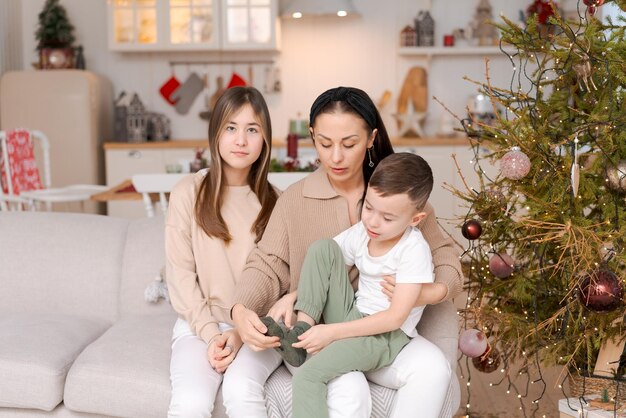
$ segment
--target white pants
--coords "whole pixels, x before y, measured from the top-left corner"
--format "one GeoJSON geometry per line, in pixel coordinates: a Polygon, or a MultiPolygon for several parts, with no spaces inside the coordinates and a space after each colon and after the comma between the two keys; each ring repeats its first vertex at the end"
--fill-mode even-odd
{"type": "MultiPolygon", "coordinates": [[[[282,363],[282,359],[276,350],[272,349],[256,352],[244,345],[231,365],[224,377],[222,392],[225,407],[229,418],[267,418],[267,412],[264,395],[264,384],[274,370],[282,363]]],[[[327,401],[331,418],[369,418],[371,414],[371,401],[369,387],[364,375],[359,372],[353,372],[341,376],[329,382],[327,401]]],[[[297,373],[298,368],[286,365],[292,374],[297,373]]]]}
{"type": "MultiPolygon", "coordinates": [[[[168,413],[168,417],[194,418],[192,417],[205,418],[211,417],[215,398],[221,384],[223,375],[215,371],[211,366],[207,357],[207,343],[195,335],[186,321],[179,318],[174,326],[172,340],[172,350],[170,366],[170,376],[172,392],[168,413]]],[[[232,327],[226,324],[218,324],[221,332],[232,327]]]]}
{"type": "Polygon", "coordinates": [[[451,377],[451,370],[450,365],[444,355],[438,347],[423,337],[419,335],[408,343],[401,351],[391,365],[365,374],[369,380],[382,386],[397,389],[395,403],[390,418],[401,418],[415,415],[418,410],[420,418],[438,418],[448,389],[451,377]]]}

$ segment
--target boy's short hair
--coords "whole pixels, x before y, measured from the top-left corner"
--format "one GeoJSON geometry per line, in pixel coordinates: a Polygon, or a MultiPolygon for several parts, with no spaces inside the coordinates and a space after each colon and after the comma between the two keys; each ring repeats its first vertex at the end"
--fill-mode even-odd
{"type": "Polygon", "coordinates": [[[385,196],[401,194],[407,194],[418,210],[423,209],[429,197],[433,187],[433,177],[432,170],[428,163],[420,156],[407,152],[390,154],[380,162],[376,168],[370,179],[368,187],[375,189],[381,196],[385,196]]]}

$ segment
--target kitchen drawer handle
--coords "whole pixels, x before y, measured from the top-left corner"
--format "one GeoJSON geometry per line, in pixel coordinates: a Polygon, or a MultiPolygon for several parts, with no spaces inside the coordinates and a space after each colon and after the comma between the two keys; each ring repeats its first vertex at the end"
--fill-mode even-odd
{"type": "Polygon", "coordinates": [[[131,150],[133,151],[129,151],[128,155],[129,157],[138,159],[142,157],[142,155],[140,151],[138,150],[131,150]]]}

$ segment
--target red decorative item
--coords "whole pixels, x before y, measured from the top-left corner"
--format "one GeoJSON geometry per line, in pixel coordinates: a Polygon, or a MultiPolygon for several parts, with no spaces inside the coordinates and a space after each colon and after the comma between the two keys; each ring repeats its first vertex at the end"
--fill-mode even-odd
{"type": "Polygon", "coordinates": [[[597,10],[597,7],[592,5],[587,7],[587,11],[589,15],[594,15],[597,10]]]}
{"type": "Polygon", "coordinates": [[[287,139],[287,156],[295,160],[298,158],[298,135],[294,133],[289,133],[287,139]]]}
{"type": "Polygon", "coordinates": [[[171,105],[175,105],[178,100],[171,99],[172,94],[180,87],[180,83],[173,74],[161,87],[159,91],[163,98],[171,105]]]}
{"type": "Polygon", "coordinates": [[[234,87],[239,86],[245,87],[247,85],[245,80],[238,74],[234,72],[233,72],[230,80],[226,88],[230,88],[234,87]]]}
{"type": "Polygon", "coordinates": [[[598,7],[604,4],[604,0],[583,0],[583,3],[587,6],[593,6],[598,7]]]}
{"type": "Polygon", "coordinates": [[[489,261],[489,268],[492,274],[501,279],[507,278],[513,273],[514,269],[514,261],[512,257],[506,253],[497,253],[492,256],[489,261]]]}
{"type": "Polygon", "coordinates": [[[443,44],[446,47],[450,47],[454,46],[455,40],[454,35],[444,35],[443,44]]]}
{"type": "MultiPolygon", "coordinates": [[[[554,11],[551,4],[549,0],[535,0],[527,9],[527,13],[530,15],[536,14],[538,17],[538,23],[543,24],[547,24],[549,17],[554,16],[554,11]]],[[[554,7],[558,8],[558,4],[554,3],[554,7]]]]}
{"type": "Polygon", "coordinates": [[[605,268],[601,268],[586,276],[581,280],[579,296],[582,304],[587,308],[596,312],[605,312],[612,311],[620,306],[622,302],[623,292],[623,287],[621,282],[618,278],[615,273],[605,268]]]}
{"type": "Polygon", "coordinates": [[[472,219],[463,224],[461,230],[462,234],[466,239],[471,240],[475,240],[479,238],[482,232],[482,227],[479,221],[472,219]]]}
{"type": "Polygon", "coordinates": [[[490,373],[498,369],[500,362],[500,354],[497,349],[493,348],[488,345],[487,350],[482,356],[476,357],[472,359],[472,363],[476,369],[482,372],[486,373],[490,373]]]}
{"type": "Polygon", "coordinates": [[[14,195],[18,195],[22,192],[43,189],[37,164],[34,156],[32,140],[30,134],[27,130],[13,130],[6,133],[7,156],[11,178],[7,180],[7,174],[5,168],[4,154],[0,152],[0,178],[3,192],[8,195],[8,181],[11,182],[12,191],[14,195]]]}

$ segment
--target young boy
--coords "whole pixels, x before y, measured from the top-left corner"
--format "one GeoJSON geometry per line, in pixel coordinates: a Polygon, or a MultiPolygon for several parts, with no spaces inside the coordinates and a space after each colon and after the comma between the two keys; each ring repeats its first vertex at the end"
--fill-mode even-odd
{"type": "Polygon", "coordinates": [[[415,228],[426,215],[423,210],[433,186],[432,170],[423,158],[409,153],[397,153],[384,158],[372,174],[362,208],[361,221],[331,240],[320,240],[311,245],[304,261],[298,288],[298,298],[295,307],[298,321],[291,330],[286,330],[269,317],[261,318],[268,328],[267,334],[281,337],[281,347],[277,349],[287,362],[299,368],[293,379],[293,418],[328,417],[326,384],[335,377],[351,371],[369,371],[390,365],[411,337],[417,336],[416,326],[422,314],[423,307],[414,307],[423,283],[433,283],[433,269],[430,249],[419,230],[415,228]],[[380,284],[384,275],[395,275],[396,284],[391,304],[383,292],[380,284]],[[351,285],[345,265],[358,267],[360,276],[356,295],[351,285]],[[314,355],[305,363],[307,352],[314,355]],[[319,324],[322,317],[325,323],[319,324]]]}

